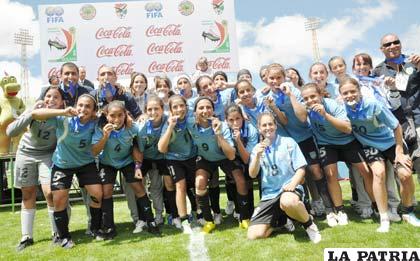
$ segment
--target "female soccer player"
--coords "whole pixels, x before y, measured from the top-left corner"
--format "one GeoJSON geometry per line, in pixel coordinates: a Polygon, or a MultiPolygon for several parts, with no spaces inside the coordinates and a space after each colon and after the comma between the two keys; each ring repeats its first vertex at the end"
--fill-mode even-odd
{"type": "Polygon", "coordinates": [[[309,110],[309,118],[312,129],[317,141],[321,161],[321,165],[327,178],[329,191],[337,214],[337,221],[339,225],[348,225],[348,219],[344,211],[341,188],[337,179],[338,174],[337,161],[342,161],[350,163],[356,167],[364,179],[365,185],[365,189],[373,203],[375,201],[373,196],[372,187],[372,176],[362,156],[363,153],[361,145],[351,133],[352,131],[351,124],[343,108],[335,100],[323,97],[322,92],[315,83],[305,84],[302,91],[302,95],[306,105],[309,110]]]}
{"type": "Polygon", "coordinates": [[[190,200],[191,206],[193,213],[196,213],[197,209],[195,194],[195,172],[196,148],[193,143],[191,136],[187,129],[187,106],[185,98],[179,95],[175,95],[169,98],[170,114],[168,120],[164,125],[160,139],[158,143],[158,148],[161,153],[165,154],[165,156],[169,172],[176,187],[176,204],[178,211],[180,221],[182,225],[183,232],[188,234],[191,233],[191,228],[188,221],[186,199],[187,194],[190,200]]]}
{"type": "Polygon", "coordinates": [[[90,228],[93,234],[96,239],[101,239],[100,228],[102,215],[101,206],[102,196],[103,196],[101,183],[95,161],[91,151],[91,143],[96,123],[95,119],[97,106],[94,97],[88,94],[82,94],[77,101],[76,108],[70,107],[63,109],[48,109],[44,108],[33,111],[32,115],[33,119],[42,121],[47,119],[47,124],[56,128],[57,146],[52,158],[53,164],[51,178],[51,189],[53,194],[54,212],[54,217],[62,247],[67,248],[73,247],[74,245],[69,232],[69,218],[66,209],[68,202],[69,193],[74,173],[78,177],[79,185],[85,187],[91,197],[90,212],[92,219],[90,228]]]}
{"type": "Polygon", "coordinates": [[[103,218],[103,231],[105,239],[113,239],[116,235],[116,230],[114,222],[113,201],[112,194],[118,170],[122,172],[127,183],[129,183],[135,193],[138,212],[142,214],[147,220],[149,232],[154,233],[160,233],[155,223],[149,200],[145,191],[144,185],[140,180],[135,178],[135,168],[140,166],[138,162],[135,166],[131,155],[133,143],[133,139],[136,138],[139,130],[137,125],[128,120],[127,112],[122,102],[118,101],[113,101],[105,107],[104,112],[107,120],[101,124],[104,126],[97,126],[92,141],[92,152],[94,156],[99,155],[99,174],[101,179],[103,192],[102,208],[103,218]]]}
{"type": "Polygon", "coordinates": [[[34,243],[33,238],[33,227],[36,209],[36,197],[37,185],[40,183],[45,198],[47,202],[48,214],[50,218],[53,236],[52,239],[55,244],[58,238],[57,231],[54,220],[54,209],[52,195],[50,187],[51,179],[51,172],[50,167],[52,164],[51,160],[57,141],[54,127],[48,125],[44,122],[34,120],[32,114],[33,110],[41,108],[62,109],[64,106],[64,93],[59,87],[49,87],[45,92],[45,96],[42,101],[37,102],[33,108],[27,110],[8,126],[6,132],[8,136],[16,136],[25,131],[19,143],[18,149],[16,154],[15,175],[15,186],[21,189],[22,193],[21,223],[22,233],[22,238],[16,250],[20,251],[34,243]],[[25,132],[27,128],[29,125],[29,131],[25,132]]]}
{"type": "Polygon", "coordinates": [[[359,141],[367,146],[364,150],[366,159],[370,166],[373,176],[373,192],[376,200],[380,215],[380,227],[376,230],[383,233],[389,231],[390,221],[388,215],[387,194],[385,184],[385,160],[389,160],[394,164],[396,172],[401,182],[400,191],[401,195],[403,219],[410,224],[416,226],[420,226],[420,220],[417,219],[414,213],[414,208],[412,204],[412,197],[415,190],[414,182],[412,176],[412,162],[403,143],[402,129],[394,115],[377,100],[368,98],[362,98],[359,83],[354,79],[349,78],[344,80],[340,84],[340,92],[346,104],[347,115],[351,121],[354,135],[359,141]]]}
{"type": "Polygon", "coordinates": [[[332,99],[336,99],[339,97],[338,86],[335,85],[327,82],[328,78],[328,70],[326,65],[322,63],[318,62],[313,64],[312,64],[309,71],[309,77],[318,87],[321,91],[324,97],[328,97],[332,99]]]}
{"type": "Polygon", "coordinates": [[[270,236],[273,226],[282,212],[301,223],[313,243],[317,243],[321,241],[321,236],[316,225],[308,213],[302,201],[304,192],[301,184],[304,178],[306,162],[303,155],[295,141],[292,138],[279,136],[276,131],[276,125],[274,117],[269,113],[262,113],[259,118],[258,122],[259,132],[265,139],[257,144],[253,150],[249,166],[249,173],[251,177],[256,177],[261,171],[262,181],[262,189],[263,195],[258,207],[254,211],[248,231],[248,238],[253,239],[266,238],[270,236]]]}

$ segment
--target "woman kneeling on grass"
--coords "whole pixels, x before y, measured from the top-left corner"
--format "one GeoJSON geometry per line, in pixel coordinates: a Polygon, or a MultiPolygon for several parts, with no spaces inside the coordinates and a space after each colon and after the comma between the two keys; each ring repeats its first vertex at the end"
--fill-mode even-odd
{"type": "Polygon", "coordinates": [[[249,173],[252,178],[256,177],[261,169],[262,196],[261,201],[255,210],[251,219],[251,224],[248,230],[248,239],[252,239],[267,238],[272,232],[272,227],[276,222],[280,215],[284,213],[291,218],[301,223],[313,243],[317,243],[321,241],[321,236],[316,225],[307,211],[302,201],[304,192],[301,184],[305,175],[306,161],[296,142],[291,138],[287,137],[283,137],[277,134],[277,127],[274,117],[269,113],[262,113],[259,117],[258,122],[258,126],[260,134],[265,137],[263,141],[257,144],[252,153],[249,166],[249,173]]]}

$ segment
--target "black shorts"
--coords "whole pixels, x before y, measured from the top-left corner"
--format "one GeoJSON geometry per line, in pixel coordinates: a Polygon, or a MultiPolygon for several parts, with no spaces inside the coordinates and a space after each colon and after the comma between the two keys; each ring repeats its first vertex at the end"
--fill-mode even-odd
{"type": "Polygon", "coordinates": [[[342,161],[346,163],[357,163],[364,162],[364,156],[363,158],[364,153],[361,144],[357,140],[353,140],[353,141],[347,144],[341,145],[319,145],[319,153],[322,167],[328,166],[328,165],[337,163],[338,161],[342,161]]]}
{"type": "Polygon", "coordinates": [[[153,163],[155,163],[159,173],[161,175],[169,176],[170,174],[167,167],[167,163],[166,160],[162,159],[157,160],[145,159],[144,159],[142,163],[142,165],[141,170],[143,175],[146,175],[153,167],[153,163]]]}
{"type": "MultiPolygon", "coordinates": [[[[285,192],[281,192],[276,198],[261,201],[255,209],[251,218],[251,225],[264,224],[268,224],[274,228],[278,223],[278,221],[281,217],[286,215],[284,211],[280,207],[280,197],[285,192]]],[[[304,194],[302,187],[299,187],[295,189],[294,193],[299,196],[299,198],[302,202],[304,194]]]]}
{"type": "MultiPolygon", "coordinates": [[[[237,162],[234,164],[240,164],[242,165],[243,173],[245,180],[249,181],[254,179],[249,176],[249,165],[244,163],[240,157],[238,156],[237,156],[234,161],[237,162]]],[[[234,184],[235,182],[232,174],[226,174],[225,176],[225,180],[226,184],[231,183],[229,184],[234,184]]]]}
{"type": "Polygon", "coordinates": [[[141,180],[136,178],[135,177],[135,168],[134,163],[131,163],[119,169],[113,167],[108,165],[103,164],[99,164],[99,174],[101,181],[102,184],[115,184],[115,182],[118,171],[121,171],[124,176],[127,183],[131,183],[138,182],[141,180]]]}
{"type": "Polygon", "coordinates": [[[298,145],[304,156],[308,164],[309,165],[320,164],[318,149],[313,138],[314,137],[311,137],[307,139],[298,143],[298,145]]]}
{"type": "MultiPolygon", "coordinates": [[[[365,158],[367,163],[372,163],[376,161],[384,161],[389,160],[393,165],[394,163],[396,154],[395,151],[396,145],[394,145],[384,151],[381,151],[375,148],[368,146],[363,147],[364,155],[365,158]]],[[[405,145],[404,148],[404,154],[408,154],[408,149],[405,145]]]]}
{"type": "Polygon", "coordinates": [[[174,182],[176,183],[181,180],[185,179],[187,183],[187,187],[194,187],[195,179],[196,163],[196,159],[194,156],[193,158],[186,160],[182,161],[174,160],[166,160],[167,164],[168,171],[174,182]]]}
{"type": "Polygon", "coordinates": [[[240,169],[238,170],[243,170],[243,166],[241,165],[239,161],[232,160],[225,159],[217,161],[209,161],[200,156],[197,156],[196,161],[196,168],[197,170],[202,169],[209,173],[209,177],[207,178],[211,179],[212,178],[212,174],[216,172],[218,169],[218,167],[220,167],[226,175],[231,175],[231,173],[235,170],[240,169]]]}
{"type": "Polygon", "coordinates": [[[99,172],[95,163],[93,162],[86,165],[77,168],[63,169],[57,166],[53,165],[52,169],[51,180],[51,191],[70,189],[72,182],[74,173],[78,177],[79,186],[82,187],[86,185],[101,184],[101,180],[99,176],[99,172]]]}

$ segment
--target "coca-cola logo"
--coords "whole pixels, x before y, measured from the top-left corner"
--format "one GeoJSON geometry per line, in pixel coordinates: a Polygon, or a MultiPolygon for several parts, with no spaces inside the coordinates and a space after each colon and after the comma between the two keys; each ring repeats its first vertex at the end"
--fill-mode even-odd
{"type": "Polygon", "coordinates": [[[132,49],[133,45],[127,45],[121,44],[123,45],[119,45],[116,47],[110,47],[110,48],[103,45],[99,47],[96,53],[96,55],[98,58],[109,57],[122,57],[133,56],[133,51],[132,49]]]}
{"type": "MultiPolygon", "coordinates": [[[[117,76],[126,75],[131,75],[134,71],[134,67],[135,63],[121,63],[115,66],[111,66],[115,71],[117,76]]],[[[97,74],[99,75],[100,70],[104,67],[108,67],[108,65],[104,64],[102,64],[98,69],[97,74]]]]}
{"type": "Polygon", "coordinates": [[[60,69],[56,67],[53,67],[49,70],[48,75],[48,80],[51,76],[55,76],[59,77],[61,76],[60,69]]]}
{"type": "MultiPolygon", "coordinates": [[[[214,60],[209,60],[208,63],[210,68],[214,70],[230,70],[230,62],[231,58],[229,57],[219,57],[214,60]]],[[[199,68],[196,64],[196,69],[199,70],[199,68]]]]}
{"type": "Polygon", "coordinates": [[[158,54],[178,54],[183,52],[182,46],[183,42],[170,42],[166,44],[159,45],[155,43],[152,43],[148,46],[147,50],[147,54],[151,55],[158,54]]]}
{"type": "Polygon", "coordinates": [[[178,72],[183,72],[183,67],[184,60],[172,60],[167,63],[159,63],[155,61],[154,61],[150,64],[148,69],[149,73],[154,73],[161,72],[165,73],[178,72]]]}
{"type": "Polygon", "coordinates": [[[153,25],[149,26],[147,30],[146,31],[146,35],[147,37],[162,36],[180,36],[181,34],[181,24],[169,24],[169,25],[161,27],[153,25]]]}
{"type": "Polygon", "coordinates": [[[95,35],[96,39],[124,39],[131,38],[131,28],[133,27],[127,27],[121,26],[114,29],[105,29],[102,27],[98,29],[95,35]]]}

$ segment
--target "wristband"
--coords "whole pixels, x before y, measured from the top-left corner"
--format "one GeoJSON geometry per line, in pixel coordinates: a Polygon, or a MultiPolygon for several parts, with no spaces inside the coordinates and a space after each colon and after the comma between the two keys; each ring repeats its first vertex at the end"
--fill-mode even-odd
{"type": "Polygon", "coordinates": [[[140,170],[142,166],[142,162],[136,161],[135,164],[135,170],[140,170]]]}

